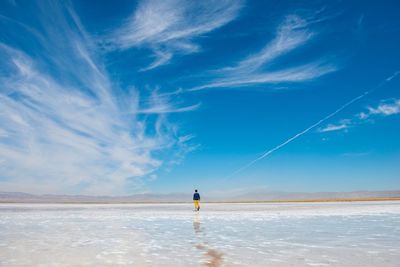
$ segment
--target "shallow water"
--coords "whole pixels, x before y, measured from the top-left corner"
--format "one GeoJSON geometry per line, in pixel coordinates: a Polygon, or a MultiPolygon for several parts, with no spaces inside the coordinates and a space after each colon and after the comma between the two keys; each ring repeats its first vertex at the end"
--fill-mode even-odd
{"type": "Polygon", "coordinates": [[[0,266],[115,266],[119,265],[140,266],[400,266],[400,202],[381,202],[317,203],[245,204],[202,204],[201,212],[194,212],[191,204],[122,204],[118,205],[68,204],[0,204],[0,266]]]}

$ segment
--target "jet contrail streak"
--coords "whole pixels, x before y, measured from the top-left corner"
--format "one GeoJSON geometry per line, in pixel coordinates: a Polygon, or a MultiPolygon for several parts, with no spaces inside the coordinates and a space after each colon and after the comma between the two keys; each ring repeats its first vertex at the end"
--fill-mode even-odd
{"type": "Polygon", "coordinates": [[[271,149],[264,152],[262,155],[240,168],[235,171],[230,175],[226,178],[229,178],[246,169],[253,165],[255,163],[290,143],[301,136],[305,134],[311,130],[337,114],[350,105],[359,100],[363,98],[374,91],[378,89],[395,78],[396,76],[400,74],[400,71],[398,71],[393,74],[381,82],[380,84],[373,88],[352,99],[331,113],[310,126],[282,143],[271,149]]]}

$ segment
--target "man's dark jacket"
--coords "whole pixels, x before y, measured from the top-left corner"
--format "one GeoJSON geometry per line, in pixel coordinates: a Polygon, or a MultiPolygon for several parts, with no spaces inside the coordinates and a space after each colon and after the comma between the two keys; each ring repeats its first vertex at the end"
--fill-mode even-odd
{"type": "Polygon", "coordinates": [[[194,192],[193,199],[194,200],[200,200],[200,194],[196,192],[195,194],[194,192]]]}

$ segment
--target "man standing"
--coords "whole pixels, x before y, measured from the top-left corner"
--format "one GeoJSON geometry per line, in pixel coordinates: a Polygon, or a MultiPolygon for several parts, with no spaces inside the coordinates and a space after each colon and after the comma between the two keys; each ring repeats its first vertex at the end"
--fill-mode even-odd
{"type": "Polygon", "coordinates": [[[197,189],[196,189],[194,194],[193,196],[193,200],[196,212],[197,211],[201,210],[200,209],[200,194],[199,194],[197,189]]]}

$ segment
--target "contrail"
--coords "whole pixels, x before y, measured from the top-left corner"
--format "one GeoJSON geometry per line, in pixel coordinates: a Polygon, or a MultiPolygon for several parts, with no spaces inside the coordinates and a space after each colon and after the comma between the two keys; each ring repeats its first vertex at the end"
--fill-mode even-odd
{"type": "Polygon", "coordinates": [[[301,136],[305,134],[311,130],[337,114],[350,105],[359,100],[363,98],[373,92],[392,80],[400,74],[400,71],[396,71],[395,73],[385,79],[375,87],[371,89],[366,91],[360,95],[352,99],[331,113],[310,126],[282,143],[269,150],[265,151],[262,155],[243,166],[232,173],[232,174],[226,177],[229,178],[246,169],[253,165],[255,163],[290,143],[301,136]]]}

